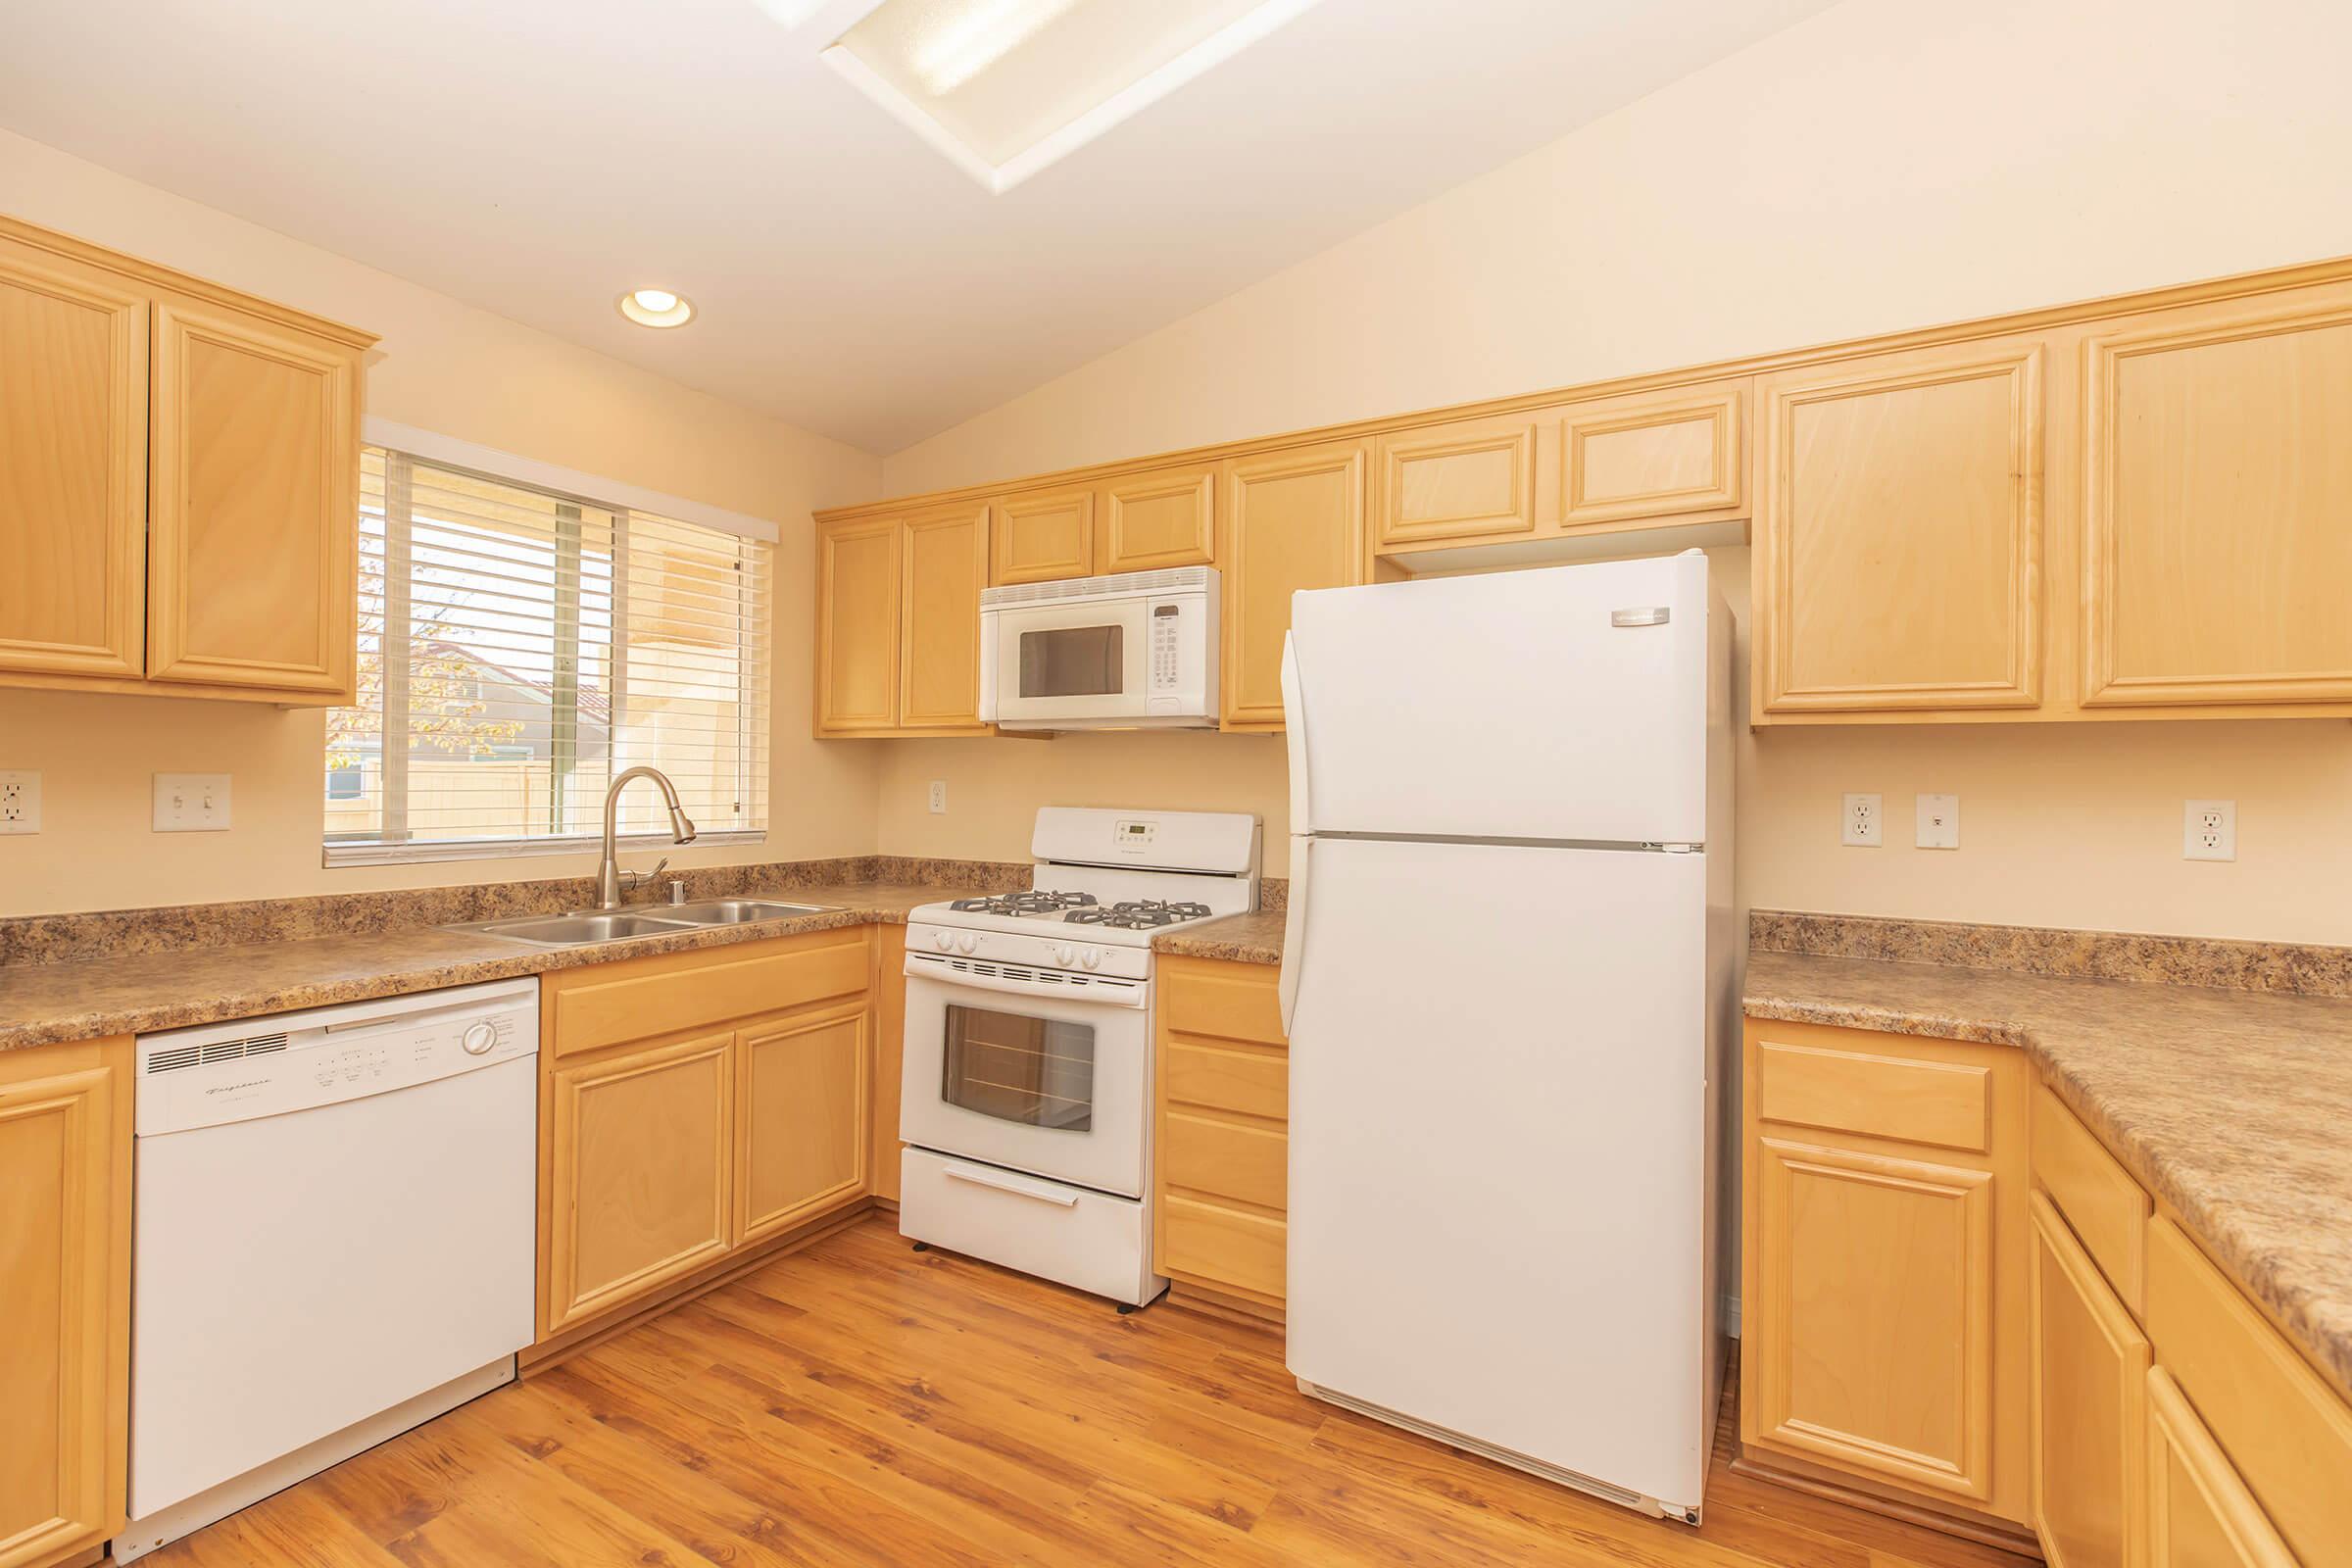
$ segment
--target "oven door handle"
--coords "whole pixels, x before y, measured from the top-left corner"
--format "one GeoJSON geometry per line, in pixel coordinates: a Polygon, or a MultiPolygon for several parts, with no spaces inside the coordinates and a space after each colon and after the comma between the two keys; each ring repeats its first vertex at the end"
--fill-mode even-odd
{"type": "Polygon", "coordinates": [[[1075,1207],[1078,1200],[1077,1195],[1042,1182],[1033,1181],[994,1171],[947,1163],[944,1173],[952,1179],[1007,1193],[1063,1207],[1075,1207]]]}
{"type": "Polygon", "coordinates": [[[1062,1000],[1090,1005],[1141,1008],[1147,1004],[1148,989],[1142,982],[1117,983],[1091,979],[1074,982],[1041,982],[956,968],[952,960],[910,952],[906,959],[904,972],[909,976],[928,979],[943,984],[1034,998],[1062,1000]]]}

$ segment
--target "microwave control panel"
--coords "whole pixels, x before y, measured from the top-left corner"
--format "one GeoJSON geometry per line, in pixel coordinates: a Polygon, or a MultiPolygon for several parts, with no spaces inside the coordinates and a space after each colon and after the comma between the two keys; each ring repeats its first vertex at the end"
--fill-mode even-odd
{"type": "Polygon", "coordinates": [[[1180,630],[1183,618],[1181,605],[1169,602],[1153,602],[1150,608],[1150,668],[1149,683],[1152,694],[1171,692],[1177,688],[1180,680],[1180,630]]]}

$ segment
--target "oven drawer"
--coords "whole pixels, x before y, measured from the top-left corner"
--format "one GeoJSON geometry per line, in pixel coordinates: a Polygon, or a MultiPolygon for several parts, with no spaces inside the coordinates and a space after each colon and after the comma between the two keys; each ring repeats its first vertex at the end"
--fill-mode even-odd
{"type": "Polygon", "coordinates": [[[1152,1298],[1166,1283],[1150,1272],[1149,1205],[919,1149],[903,1150],[899,1228],[901,1235],[1115,1299],[1139,1304],[1152,1298]]]}

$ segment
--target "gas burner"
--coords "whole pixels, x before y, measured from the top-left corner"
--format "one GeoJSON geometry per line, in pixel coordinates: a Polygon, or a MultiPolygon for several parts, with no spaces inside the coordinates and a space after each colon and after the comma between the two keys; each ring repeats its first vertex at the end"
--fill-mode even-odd
{"type": "Polygon", "coordinates": [[[1112,929],[1152,929],[1208,916],[1211,911],[1204,904],[1144,900],[1120,902],[1107,909],[1098,907],[1074,911],[1065,917],[1068,924],[1100,924],[1112,929]]]}
{"type": "Polygon", "coordinates": [[[1032,889],[1003,895],[952,901],[950,906],[953,911],[1012,915],[1042,915],[1096,906],[1099,901],[1093,895],[1081,892],[1070,893],[1032,889]]]}

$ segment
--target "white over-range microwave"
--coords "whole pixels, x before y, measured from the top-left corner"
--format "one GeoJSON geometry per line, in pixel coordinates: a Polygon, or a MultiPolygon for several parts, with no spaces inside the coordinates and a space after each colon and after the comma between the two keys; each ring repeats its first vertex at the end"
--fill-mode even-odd
{"type": "Polygon", "coordinates": [[[1217,717],[1220,577],[1215,567],[1197,566],[991,588],[982,592],[981,717],[1004,728],[1055,730],[1143,727],[1214,727],[1217,717]]]}

